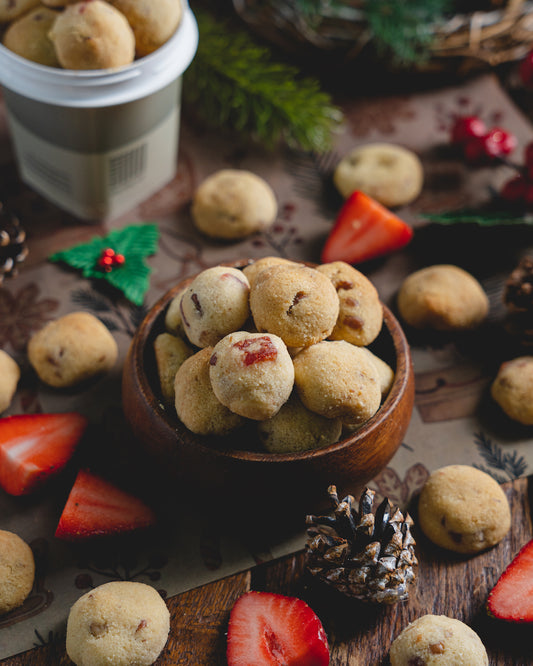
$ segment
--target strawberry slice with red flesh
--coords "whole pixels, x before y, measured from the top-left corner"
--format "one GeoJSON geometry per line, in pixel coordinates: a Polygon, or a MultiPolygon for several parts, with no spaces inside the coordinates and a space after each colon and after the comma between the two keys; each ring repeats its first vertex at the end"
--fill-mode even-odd
{"type": "Polygon", "coordinates": [[[321,263],[329,263],[335,261],[342,261],[352,264],[360,263],[389,254],[404,247],[413,238],[413,229],[403,220],[369,196],[360,191],[354,191],[345,202],[338,215],[321,253],[321,263]]]}
{"type": "Polygon", "coordinates": [[[153,511],[142,500],[119,488],[112,483],[86,470],[79,470],[56,529],[55,536],[61,539],[72,541],[82,540],[102,536],[109,536],[149,527],[155,523],[156,517],[153,511]]]}
{"type": "Polygon", "coordinates": [[[518,553],[507,567],[490,593],[487,602],[487,607],[490,614],[499,619],[517,623],[533,623],[533,538],[518,553]]]}
{"type": "Polygon", "coordinates": [[[326,666],[329,662],[329,649],[326,635],[320,620],[312,609],[302,600],[273,593],[251,591],[244,594],[235,603],[230,614],[227,643],[227,666],[326,666]]]}
{"type": "Polygon", "coordinates": [[[87,419],[78,412],[33,414],[8,416],[0,419],[0,486],[8,493],[16,496],[28,494],[38,489],[50,478],[61,472],[71,458],[87,426],[87,419]]]}

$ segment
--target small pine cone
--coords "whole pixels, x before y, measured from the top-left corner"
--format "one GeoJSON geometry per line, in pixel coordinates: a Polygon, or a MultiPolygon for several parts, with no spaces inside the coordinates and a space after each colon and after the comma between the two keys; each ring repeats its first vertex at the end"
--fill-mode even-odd
{"type": "Polygon", "coordinates": [[[533,313],[533,259],[529,257],[523,257],[506,281],[504,289],[504,302],[511,312],[528,312],[533,313]]]}
{"type": "Polygon", "coordinates": [[[10,277],[16,275],[18,265],[23,262],[27,255],[26,236],[25,232],[21,227],[18,218],[6,211],[0,202],[0,285],[2,284],[4,277],[10,277]]]}
{"type": "Polygon", "coordinates": [[[307,567],[312,575],[348,596],[367,601],[390,604],[407,599],[410,585],[416,580],[416,567],[418,563],[415,553],[415,541],[411,533],[412,520],[409,514],[403,515],[399,508],[393,509],[387,498],[379,505],[374,515],[372,511],[375,492],[367,488],[363,491],[357,510],[354,499],[350,494],[340,501],[335,486],[329,486],[328,492],[334,507],[333,516],[318,516],[308,515],[306,519],[308,539],[306,545],[307,567]]]}

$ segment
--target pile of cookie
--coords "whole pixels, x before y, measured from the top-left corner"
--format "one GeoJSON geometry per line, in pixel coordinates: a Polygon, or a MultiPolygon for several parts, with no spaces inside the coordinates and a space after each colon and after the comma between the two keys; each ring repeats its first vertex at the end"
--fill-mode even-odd
{"type": "Polygon", "coordinates": [[[2,43],[5,47],[20,56],[41,65],[74,70],[85,70],[115,68],[131,64],[134,60],[152,53],[165,43],[173,35],[181,21],[183,8],[180,0],[13,0],[0,3],[0,27],[4,27],[2,43]]]}
{"type": "Polygon", "coordinates": [[[154,347],[163,401],[174,408],[181,422],[194,434],[224,436],[247,423],[256,423],[259,440],[267,451],[276,453],[317,448],[337,441],[343,432],[350,432],[364,424],[377,412],[394,379],[394,369],[368,348],[380,333],[383,322],[383,309],[377,290],[367,277],[347,263],[335,262],[314,267],[278,257],[265,257],[240,268],[216,266],[204,270],[173,298],[165,313],[165,331],[155,338],[154,347]]]}

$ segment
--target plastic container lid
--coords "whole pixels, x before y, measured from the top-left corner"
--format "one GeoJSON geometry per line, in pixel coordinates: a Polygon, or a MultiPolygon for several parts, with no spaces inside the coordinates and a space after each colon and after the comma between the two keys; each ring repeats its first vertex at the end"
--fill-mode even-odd
{"type": "Polygon", "coordinates": [[[130,102],[147,96],[164,87],[183,74],[195,55],[198,43],[198,28],[193,13],[184,1],[184,11],[179,25],[173,36],[153,53],[134,61],[131,65],[111,70],[68,70],[40,65],[19,56],[0,45],[0,84],[24,97],[51,104],[70,107],[90,108],[110,106],[130,102]]]}

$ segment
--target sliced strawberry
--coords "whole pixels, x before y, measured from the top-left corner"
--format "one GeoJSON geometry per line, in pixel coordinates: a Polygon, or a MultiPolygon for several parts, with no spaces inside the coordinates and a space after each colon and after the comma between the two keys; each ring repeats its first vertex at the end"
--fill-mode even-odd
{"type": "Polygon", "coordinates": [[[487,607],[490,614],[499,619],[517,623],[533,623],[533,538],[518,553],[507,567],[490,593],[487,602],[487,607]]]}
{"type": "Polygon", "coordinates": [[[321,253],[321,263],[327,263],[337,261],[344,261],[351,264],[359,263],[388,254],[405,246],[413,236],[413,231],[411,227],[396,215],[372,198],[360,191],[355,191],[345,202],[338,215],[321,253]]]}
{"type": "Polygon", "coordinates": [[[108,536],[148,527],[154,524],[156,519],[154,512],[141,500],[117,487],[108,481],[85,470],[80,470],[76,478],[59,521],[55,534],[56,537],[67,540],[81,540],[99,536],[108,536]]]}
{"type": "Polygon", "coordinates": [[[278,594],[252,591],[241,596],[233,606],[228,626],[227,659],[228,666],[321,666],[329,664],[329,652],[327,638],[321,622],[315,613],[303,600],[278,594]]]}
{"type": "Polygon", "coordinates": [[[87,421],[85,417],[75,412],[63,413],[35,414],[9,416],[0,419],[0,486],[8,493],[14,495],[24,495],[32,492],[44,484],[47,479],[59,473],[71,458],[87,426],[87,421]]]}

